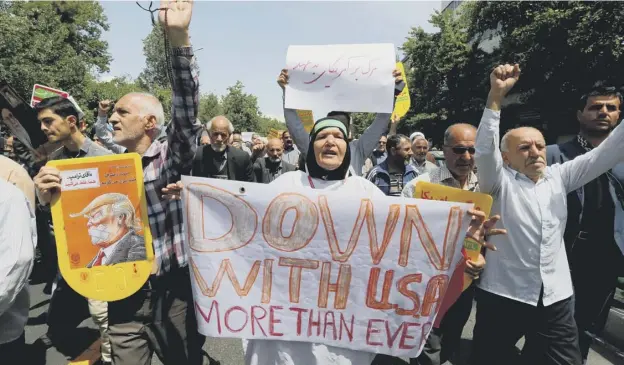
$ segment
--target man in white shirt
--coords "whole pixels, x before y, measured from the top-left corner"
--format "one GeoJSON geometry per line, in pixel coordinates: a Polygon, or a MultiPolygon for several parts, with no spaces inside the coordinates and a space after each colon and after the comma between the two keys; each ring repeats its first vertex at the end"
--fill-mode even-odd
{"type": "Polygon", "coordinates": [[[25,344],[24,329],[28,319],[29,307],[28,281],[33,265],[35,247],[37,240],[35,215],[24,194],[16,186],[0,178],[0,358],[4,362],[17,362],[24,357],[24,350],[25,344]]]}
{"type": "Polygon", "coordinates": [[[624,159],[624,129],[620,126],[597,148],[564,164],[546,165],[546,145],[542,134],[534,128],[517,128],[506,133],[499,145],[500,111],[503,99],[519,78],[520,70],[518,66],[502,65],[495,68],[490,76],[491,88],[486,107],[477,133],[475,158],[478,169],[478,178],[481,191],[491,194],[494,199],[492,214],[500,214],[508,235],[491,238],[498,251],[488,256],[488,268],[483,272],[477,295],[477,315],[474,334],[472,363],[482,365],[510,363],[507,357],[514,351],[515,344],[522,335],[526,337],[522,363],[543,365],[556,364],[580,365],[582,361],[578,341],[578,332],[573,314],[573,290],[563,238],[567,216],[566,194],[579,188],[605,172],[624,159]]]}

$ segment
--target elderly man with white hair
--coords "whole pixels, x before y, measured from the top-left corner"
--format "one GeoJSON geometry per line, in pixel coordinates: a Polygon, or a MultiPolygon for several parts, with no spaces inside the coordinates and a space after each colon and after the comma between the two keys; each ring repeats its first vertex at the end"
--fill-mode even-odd
{"type": "Polygon", "coordinates": [[[427,173],[431,173],[437,169],[436,165],[426,159],[429,148],[429,143],[422,132],[415,132],[410,135],[410,139],[412,152],[412,157],[410,163],[414,169],[420,175],[427,173]]]}
{"type": "Polygon", "coordinates": [[[228,145],[230,138],[234,131],[234,125],[224,116],[216,116],[206,124],[211,142],[210,145],[201,146],[198,150],[193,163],[193,175],[202,177],[252,182],[254,181],[252,160],[248,153],[238,148],[228,145]]]}
{"type": "Polygon", "coordinates": [[[515,344],[520,337],[525,336],[522,364],[561,364],[580,365],[582,361],[579,345],[579,337],[574,315],[573,287],[563,238],[567,220],[566,195],[593,180],[624,160],[624,127],[620,124],[598,147],[566,163],[546,166],[546,144],[543,136],[536,128],[525,127],[513,129],[506,133],[499,144],[500,110],[506,95],[519,79],[520,69],[518,65],[502,65],[495,68],[490,75],[490,94],[477,132],[475,158],[480,189],[494,198],[491,214],[501,214],[503,223],[509,234],[491,239],[499,250],[487,255],[488,267],[483,272],[477,293],[477,312],[473,340],[472,364],[508,364],[515,353],[515,344]]]}

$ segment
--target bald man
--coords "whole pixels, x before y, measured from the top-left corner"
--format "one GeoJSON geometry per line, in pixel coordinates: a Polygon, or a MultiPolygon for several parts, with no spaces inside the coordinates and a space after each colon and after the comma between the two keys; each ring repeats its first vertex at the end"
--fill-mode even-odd
{"type": "Polygon", "coordinates": [[[266,157],[257,159],[253,167],[255,181],[261,183],[269,183],[271,182],[284,173],[297,170],[295,166],[281,159],[284,151],[284,145],[282,139],[272,138],[268,140],[266,151],[266,157]]]}
{"type": "Polygon", "coordinates": [[[624,127],[618,126],[597,148],[564,164],[546,165],[546,145],[542,134],[537,129],[524,127],[509,131],[499,142],[500,111],[504,98],[520,77],[519,65],[502,65],[495,68],[490,75],[491,90],[477,133],[475,158],[480,189],[494,197],[492,213],[501,215],[501,222],[509,234],[491,238],[498,251],[488,255],[488,267],[482,273],[477,292],[477,312],[473,340],[472,363],[482,365],[511,363],[517,340],[525,335],[522,364],[563,364],[578,365],[582,363],[577,326],[575,322],[572,296],[574,292],[563,237],[567,219],[566,194],[574,191],[603,174],[624,159],[624,127]]]}
{"type": "MultiPolygon", "coordinates": [[[[469,191],[479,191],[477,176],[473,173],[476,132],[476,128],[470,124],[458,123],[448,127],[444,134],[444,144],[443,151],[446,163],[442,166],[419,176],[405,186],[402,193],[403,197],[413,198],[416,184],[420,181],[424,181],[469,191]]],[[[459,354],[462,331],[471,313],[475,290],[475,283],[466,289],[445,314],[438,328],[434,328],[427,339],[425,347],[420,356],[411,363],[423,364],[440,365],[451,359],[455,358],[459,354]]],[[[468,260],[464,271],[476,280],[485,266],[485,257],[481,254],[476,261],[468,260]]],[[[426,141],[422,136],[421,141],[426,141]]]]}
{"type": "Polygon", "coordinates": [[[193,163],[193,170],[192,174],[195,176],[220,179],[253,182],[254,180],[251,157],[241,149],[228,145],[230,138],[234,131],[234,127],[230,121],[224,116],[216,116],[206,124],[211,143],[209,145],[201,146],[198,150],[193,163]]]}

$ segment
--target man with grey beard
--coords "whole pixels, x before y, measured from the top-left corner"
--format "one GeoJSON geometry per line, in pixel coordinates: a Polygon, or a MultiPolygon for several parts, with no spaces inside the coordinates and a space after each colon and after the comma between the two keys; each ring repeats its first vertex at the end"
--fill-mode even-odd
{"type": "Polygon", "coordinates": [[[228,146],[230,135],[234,132],[234,128],[231,122],[224,116],[216,116],[206,124],[210,139],[210,145],[201,146],[197,151],[193,164],[192,174],[195,176],[220,179],[253,182],[254,180],[251,158],[248,154],[240,149],[234,147],[228,146]]]}
{"type": "Polygon", "coordinates": [[[269,183],[271,182],[284,173],[297,170],[295,166],[281,159],[284,151],[284,146],[282,140],[275,138],[273,138],[268,141],[266,148],[266,157],[256,160],[253,166],[255,181],[259,183],[269,183]]]}

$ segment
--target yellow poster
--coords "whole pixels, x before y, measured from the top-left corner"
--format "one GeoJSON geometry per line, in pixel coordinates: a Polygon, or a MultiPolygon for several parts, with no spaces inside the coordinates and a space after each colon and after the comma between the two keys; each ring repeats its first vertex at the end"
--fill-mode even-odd
{"type": "Polygon", "coordinates": [[[268,139],[275,138],[281,138],[282,132],[281,130],[276,130],[278,129],[271,128],[267,136],[268,139]]]}
{"type": "Polygon", "coordinates": [[[140,289],[145,283],[151,273],[154,256],[144,190],[141,157],[135,153],[128,154],[50,161],[47,165],[60,169],[61,181],[61,192],[53,197],[51,208],[57,247],[59,268],[64,279],[76,292],[85,297],[105,301],[114,301],[128,297],[140,289]]]}
{"type": "Polygon", "coordinates": [[[393,119],[396,115],[400,118],[406,115],[410,108],[411,103],[410,98],[404,66],[402,62],[397,62],[396,67],[401,73],[404,81],[405,81],[405,87],[399,95],[397,96],[394,110],[392,115],[393,119]]]}
{"type": "Polygon", "coordinates": [[[297,113],[305,129],[309,134],[314,125],[314,119],[313,114],[311,110],[297,110],[297,113]]]}
{"type": "MultiPolygon", "coordinates": [[[[488,194],[473,192],[432,183],[420,181],[415,185],[414,198],[422,199],[468,203],[473,203],[476,210],[482,211],[489,217],[493,201],[492,197],[488,194]]],[[[467,255],[471,260],[476,260],[481,250],[481,246],[473,240],[464,240],[464,248],[467,255]]],[[[472,280],[469,276],[465,275],[464,280],[464,290],[469,286],[472,280]]]]}

